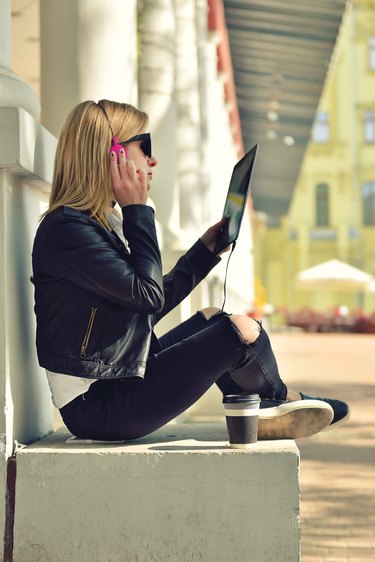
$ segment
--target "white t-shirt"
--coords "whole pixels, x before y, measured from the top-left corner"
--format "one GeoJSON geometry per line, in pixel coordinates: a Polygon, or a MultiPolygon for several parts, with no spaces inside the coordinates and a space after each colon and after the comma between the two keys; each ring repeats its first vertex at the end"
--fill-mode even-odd
{"type": "Polygon", "coordinates": [[[52,396],[52,401],[55,406],[60,409],[78,396],[88,391],[89,387],[99,379],[92,379],[84,378],[58,373],[56,373],[46,370],[46,372],[52,396]]]}
{"type": "MultiPolygon", "coordinates": [[[[52,401],[55,406],[60,409],[78,396],[88,391],[89,387],[100,379],[92,379],[51,372],[46,369],[46,372],[52,396],[52,401]]],[[[122,219],[116,211],[114,211],[109,214],[108,221],[111,227],[127,246],[127,242],[124,237],[122,230],[122,219]]]]}

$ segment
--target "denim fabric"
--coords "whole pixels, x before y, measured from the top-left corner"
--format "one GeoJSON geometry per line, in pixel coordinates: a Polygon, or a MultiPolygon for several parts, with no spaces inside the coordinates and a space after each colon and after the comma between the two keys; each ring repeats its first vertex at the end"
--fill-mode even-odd
{"type": "Polygon", "coordinates": [[[218,313],[208,320],[200,312],[167,333],[159,339],[161,351],[148,357],[144,381],[100,380],[91,386],[86,394],[78,397],[61,409],[63,419],[69,430],[78,437],[106,440],[130,440],[149,434],[180,414],[194,403],[216,382],[223,394],[239,393],[245,391],[259,393],[261,397],[285,399],[287,390],[281,379],[267,333],[260,324],[260,335],[253,344],[247,344],[226,313],[218,313]]]}

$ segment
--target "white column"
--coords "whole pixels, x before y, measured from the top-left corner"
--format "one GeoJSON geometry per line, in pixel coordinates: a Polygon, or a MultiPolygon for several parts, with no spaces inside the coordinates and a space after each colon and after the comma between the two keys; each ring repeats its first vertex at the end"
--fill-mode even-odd
{"type": "Polygon", "coordinates": [[[201,150],[200,182],[201,188],[201,192],[202,222],[201,229],[206,225],[216,222],[218,215],[213,212],[210,203],[211,196],[210,173],[209,167],[211,147],[209,141],[209,75],[210,57],[209,53],[210,47],[210,42],[208,30],[208,9],[207,0],[195,0],[196,12],[197,48],[198,76],[198,83],[200,122],[201,150]]]}
{"type": "Polygon", "coordinates": [[[62,124],[67,114],[74,105],[87,99],[97,100],[105,98],[137,105],[137,0],[113,0],[109,1],[97,0],[49,0],[41,3],[41,75],[42,122],[53,134],[58,135],[62,124]]]}
{"type": "Polygon", "coordinates": [[[18,77],[15,73],[11,71],[11,0],[1,0],[0,3],[0,107],[15,107],[24,109],[34,117],[37,118],[40,112],[40,106],[38,98],[34,91],[18,77]]]}
{"type": "Polygon", "coordinates": [[[177,176],[177,123],[175,93],[175,22],[173,6],[173,0],[156,0],[152,2],[146,2],[141,12],[140,52],[139,71],[139,91],[140,107],[150,115],[150,127],[153,139],[153,147],[158,164],[153,183],[151,195],[157,209],[157,217],[163,228],[163,239],[164,249],[179,249],[182,244],[180,237],[180,206],[177,176]]]}
{"type": "MultiPolygon", "coordinates": [[[[0,338],[0,498],[3,508],[0,513],[0,528],[3,532],[12,510],[7,500],[12,498],[11,485],[7,485],[7,460],[13,452],[14,441],[28,442],[50,431],[52,426],[51,403],[46,391],[47,380],[43,388],[34,350],[35,330],[33,319],[32,291],[30,282],[32,226],[36,224],[40,215],[39,199],[37,188],[38,181],[36,173],[45,153],[43,149],[43,132],[36,121],[40,112],[40,105],[36,93],[11,70],[11,0],[0,0],[0,241],[0,312],[2,328],[0,338]],[[32,171],[25,168],[30,161],[33,167],[32,171]]],[[[7,526],[4,535],[6,557],[10,549],[10,530],[7,526]]]]}
{"type": "Polygon", "coordinates": [[[11,0],[0,0],[0,225],[0,313],[2,325],[0,344],[0,496],[4,497],[3,480],[4,474],[2,462],[12,453],[14,439],[28,441],[50,430],[51,408],[46,408],[46,396],[38,378],[39,372],[35,364],[34,344],[33,307],[30,297],[31,292],[30,273],[32,229],[29,223],[37,224],[40,214],[39,199],[36,195],[37,176],[43,153],[43,132],[36,120],[40,112],[40,105],[36,93],[11,70],[11,0]],[[30,189],[30,176],[35,182],[30,189]]]}
{"type": "Polygon", "coordinates": [[[177,139],[178,157],[178,173],[180,196],[181,227],[185,232],[190,242],[199,236],[202,225],[202,210],[203,204],[201,177],[202,154],[200,120],[199,78],[197,44],[196,8],[194,0],[174,0],[176,23],[176,94],[178,121],[178,135],[177,139]]]}

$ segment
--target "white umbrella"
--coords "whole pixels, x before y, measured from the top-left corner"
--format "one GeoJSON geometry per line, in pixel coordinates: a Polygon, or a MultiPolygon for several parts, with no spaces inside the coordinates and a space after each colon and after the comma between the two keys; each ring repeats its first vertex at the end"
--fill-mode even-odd
{"type": "Polygon", "coordinates": [[[359,269],[336,259],[333,259],[317,265],[300,272],[297,276],[296,287],[302,289],[316,289],[339,290],[363,290],[367,288],[371,282],[375,282],[375,280],[373,276],[359,269]]]}

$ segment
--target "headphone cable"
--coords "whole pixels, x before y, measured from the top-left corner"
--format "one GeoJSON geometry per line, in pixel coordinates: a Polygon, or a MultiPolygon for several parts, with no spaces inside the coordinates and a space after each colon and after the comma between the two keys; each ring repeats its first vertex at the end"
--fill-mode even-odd
{"type": "Polygon", "coordinates": [[[234,250],[236,246],[236,242],[235,240],[232,244],[232,247],[229,255],[228,258],[226,266],[224,283],[223,290],[224,295],[223,298],[223,302],[221,310],[223,313],[226,300],[227,292],[227,279],[229,263],[234,250]]]}

